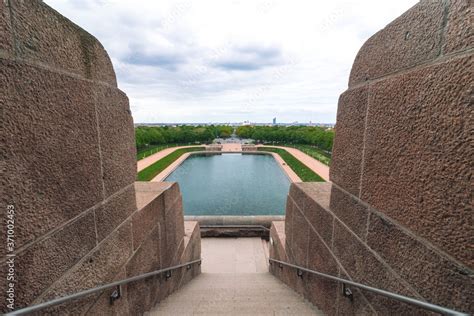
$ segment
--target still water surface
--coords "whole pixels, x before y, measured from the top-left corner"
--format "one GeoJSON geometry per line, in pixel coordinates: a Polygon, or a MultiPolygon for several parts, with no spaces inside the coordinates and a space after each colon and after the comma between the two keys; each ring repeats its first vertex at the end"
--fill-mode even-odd
{"type": "Polygon", "coordinates": [[[192,155],[188,158],[172,173],[164,181],[178,181],[183,197],[183,203],[185,215],[284,215],[285,205],[290,183],[283,171],[271,155],[255,154],[243,154],[238,153],[234,154],[201,155],[201,154],[192,155]]]}

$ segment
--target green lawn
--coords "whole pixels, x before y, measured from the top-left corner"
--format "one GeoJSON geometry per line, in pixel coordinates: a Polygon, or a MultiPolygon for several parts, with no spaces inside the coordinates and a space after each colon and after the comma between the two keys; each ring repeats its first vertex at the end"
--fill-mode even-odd
{"type": "Polygon", "coordinates": [[[317,147],[309,145],[297,144],[288,144],[282,143],[280,144],[276,144],[274,145],[281,146],[290,147],[298,149],[303,152],[324,164],[329,166],[331,161],[331,155],[317,147]]]}
{"type": "Polygon", "coordinates": [[[170,147],[174,147],[186,145],[191,145],[189,144],[163,144],[159,145],[151,145],[144,149],[138,150],[137,153],[136,157],[137,161],[142,159],[162,150],[170,147]]]}
{"type": "Polygon", "coordinates": [[[137,181],[149,181],[153,179],[157,175],[165,169],[172,163],[185,153],[189,152],[200,151],[204,151],[206,147],[191,147],[187,148],[182,148],[175,151],[164,157],[153,164],[144,169],[137,174],[137,181]]]}
{"type": "Polygon", "coordinates": [[[261,151],[273,152],[279,154],[289,167],[300,177],[303,182],[325,182],[322,178],[284,149],[268,147],[259,147],[258,150],[261,151]]]}

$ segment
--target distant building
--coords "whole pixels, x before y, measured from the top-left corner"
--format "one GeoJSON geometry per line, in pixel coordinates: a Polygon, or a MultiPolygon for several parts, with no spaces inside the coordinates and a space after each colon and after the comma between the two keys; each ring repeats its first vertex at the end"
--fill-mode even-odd
{"type": "Polygon", "coordinates": [[[274,117],[272,121],[273,125],[276,125],[276,117],[274,117]]]}

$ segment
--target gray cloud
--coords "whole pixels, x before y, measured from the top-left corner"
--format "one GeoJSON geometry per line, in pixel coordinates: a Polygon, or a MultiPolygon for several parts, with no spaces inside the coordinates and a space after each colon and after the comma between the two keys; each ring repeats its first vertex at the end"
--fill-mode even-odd
{"type": "Polygon", "coordinates": [[[277,47],[260,46],[253,44],[254,45],[249,45],[237,47],[232,50],[229,56],[226,56],[219,60],[212,65],[224,70],[254,71],[273,66],[283,65],[285,62],[281,49],[277,47]]]}
{"type": "Polygon", "coordinates": [[[121,59],[124,62],[133,65],[149,66],[154,67],[158,67],[165,68],[169,70],[176,70],[178,66],[185,63],[186,59],[182,56],[170,53],[148,53],[141,51],[137,50],[133,50],[121,59]]]}
{"type": "Polygon", "coordinates": [[[414,4],[418,0],[380,1],[337,0],[331,1],[268,1],[202,0],[198,2],[187,0],[144,0],[139,2],[116,0],[43,0],[48,4],[98,38],[102,43],[112,59],[120,88],[128,95],[135,122],[151,122],[268,121],[276,115],[279,121],[335,122],[338,96],[346,89],[350,68],[357,52],[367,38],[414,4]]]}

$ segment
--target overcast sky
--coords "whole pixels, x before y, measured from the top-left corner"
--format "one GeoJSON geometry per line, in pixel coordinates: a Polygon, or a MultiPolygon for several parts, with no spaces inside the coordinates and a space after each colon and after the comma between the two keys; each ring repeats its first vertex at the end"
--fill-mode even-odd
{"type": "Polygon", "coordinates": [[[246,120],[254,122],[269,122],[276,116],[278,122],[311,122],[335,123],[338,97],[346,88],[350,69],[357,52],[366,39],[414,5],[417,0],[329,0],[325,1],[305,0],[187,0],[180,1],[162,0],[138,1],[116,0],[44,0],[51,6],[98,38],[110,54],[117,76],[119,88],[128,95],[135,123],[154,122],[240,122],[246,120]]]}

